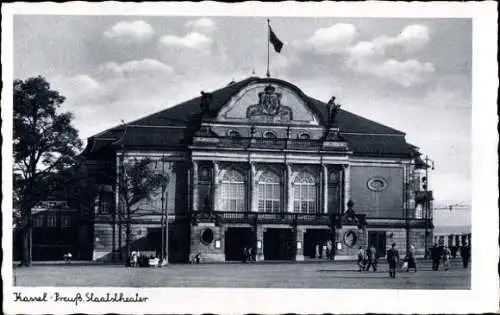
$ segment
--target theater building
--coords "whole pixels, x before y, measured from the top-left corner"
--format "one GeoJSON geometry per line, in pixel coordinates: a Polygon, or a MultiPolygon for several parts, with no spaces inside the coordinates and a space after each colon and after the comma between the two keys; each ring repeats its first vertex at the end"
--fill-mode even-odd
{"type": "Polygon", "coordinates": [[[374,245],[382,257],[391,243],[396,243],[403,254],[409,244],[415,244],[418,256],[423,256],[425,243],[432,243],[432,218],[428,213],[432,192],[421,188],[422,169],[426,168],[416,147],[406,142],[404,133],[341,109],[334,97],[325,103],[306,95],[292,83],[273,78],[250,77],[140,119],[104,131],[89,138],[85,154],[94,176],[101,176],[101,192],[97,198],[92,228],[93,242],[90,250],[93,260],[122,258],[125,245],[124,227],[119,214],[123,209],[118,188],[123,163],[134,163],[143,158],[152,159],[151,167],[157,172],[168,175],[168,184],[139,204],[131,225],[132,249],[159,253],[162,247],[161,214],[164,208],[168,215],[168,227],[165,232],[169,262],[185,262],[200,252],[203,261],[222,261],[241,260],[243,248],[252,248],[256,260],[303,260],[318,256],[317,245],[323,258],[324,247],[335,249],[335,259],[354,258],[360,246],[374,245]]]}

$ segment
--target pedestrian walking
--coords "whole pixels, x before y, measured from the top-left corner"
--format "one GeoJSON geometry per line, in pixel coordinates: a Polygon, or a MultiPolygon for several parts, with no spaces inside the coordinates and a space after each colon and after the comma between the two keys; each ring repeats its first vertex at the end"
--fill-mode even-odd
{"type": "Polygon", "coordinates": [[[449,270],[449,266],[450,262],[451,253],[450,249],[446,246],[444,246],[442,256],[443,254],[443,266],[445,271],[447,271],[449,270]]]}
{"type": "Polygon", "coordinates": [[[394,242],[391,247],[392,248],[387,251],[387,260],[389,267],[389,274],[391,278],[395,278],[396,276],[397,269],[400,262],[399,252],[396,248],[396,244],[394,242]]]}
{"type": "Polygon", "coordinates": [[[415,246],[412,244],[409,249],[407,256],[408,267],[407,268],[407,272],[411,269],[413,269],[415,273],[416,271],[417,273],[416,258],[416,253],[415,246]]]}
{"type": "Polygon", "coordinates": [[[243,263],[247,263],[248,256],[248,252],[246,247],[243,247],[242,254],[242,259],[243,263]]]}
{"type": "Polygon", "coordinates": [[[320,258],[320,245],[318,244],[316,244],[315,249],[315,258],[320,258]]]}
{"type": "Polygon", "coordinates": [[[461,255],[463,262],[463,267],[467,269],[468,265],[470,259],[471,253],[471,249],[469,244],[465,242],[464,243],[461,249],[461,255]]]}
{"type": "Polygon", "coordinates": [[[432,268],[433,271],[437,271],[439,268],[440,262],[442,255],[441,248],[435,243],[431,250],[432,268]]]}
{"type": "Polygon", "coordinates": [[[328,260],[332,260],[333,256],[333,242],[330,240],[328,240],[327,243],[327,250],[326,255],[327,253],[327,258],[328,260]]]}
{"type": "Polygon", "coordinates": [[[365,270],[366,258],[366,253],[362,246],[359,246],[359,248],[357,262],[359,269],[358,271],[362,271],[365,270]]]}
{"type": "Polygon", "coordinates": [[[377,270],[377,265],[378,261],[377,253],[376,249],[372,243],[371,245],[367,251],[367,257],[368,261],[367,263],[366,270],[369,271],[370,267],[372,267],[374,272],[378,271],[377,270]]]}

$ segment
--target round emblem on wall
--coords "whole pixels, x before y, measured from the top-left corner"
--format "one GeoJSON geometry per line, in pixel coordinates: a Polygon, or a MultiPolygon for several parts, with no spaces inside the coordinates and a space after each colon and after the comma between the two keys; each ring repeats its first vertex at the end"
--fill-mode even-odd
{"type": "Polygon", "coordinates": [[[330,182],[335,183],[337,183],[339,180],[339,174],[336,172],[332,172],[330,175],[330,182]]]}
{"type": "Polygon", "coordinates": [[[367,185],[368,188],[373,191],[381,191],[385,190],[388,186],[386,179],[380,176],[375,176],[377,177],[373,177],[368,180],[367,185]]]}
{"type": "Polygon", "coordinates": [[[357,242],[357,238],[356,233],[352,230],[348,230],[344,235],[343,239],[346,246],[351,247],[355,246],[356,242],[357,242]]]}
{"type": "Polygon", "coordinates": [[[200,235],[200,239],[203,244],[208,245],[212,243],[214,239],[214,233],[211,228],[207,228],[203,230],[202,230],[200,235]]]}

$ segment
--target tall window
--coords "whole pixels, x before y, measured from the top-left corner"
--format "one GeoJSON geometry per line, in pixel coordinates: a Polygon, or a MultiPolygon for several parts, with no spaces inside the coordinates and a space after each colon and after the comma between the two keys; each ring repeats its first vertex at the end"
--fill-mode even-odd
{"type": "Polygon", "coordinates": [[[271,212],[276,213],[280,212],[281,193],[281,189],[280,180],[278,175],[274,173],[269,171],[265,171],[260,177],[258,181],[258,191],[259,195],[258,204],[258,208],[259,212],[271,212]]]}
{"type": "Polygon", "coordinates": [[[293,184],[294,208],[294,212],[311,213],[316,213],[318,209],[317,204],[317,190],[315,181],[314,176],[306,172],[300,172],[294,180],[293,184]]]}
{"type": "Polygon", "coordinates": [[[49,215],[47,218],[47,226],[50,227],[56,227],[56,224],[57,220],[56,216],[53,215],[49,215]]]}
{"type": "Polygon", "coordinates": [[[227,170],[222,178],[221,187],[221,211],[233,211],[244,212],[246,209],[245,204],[245,186],[244,177],[238,171],[232,170],[227,170]]]}

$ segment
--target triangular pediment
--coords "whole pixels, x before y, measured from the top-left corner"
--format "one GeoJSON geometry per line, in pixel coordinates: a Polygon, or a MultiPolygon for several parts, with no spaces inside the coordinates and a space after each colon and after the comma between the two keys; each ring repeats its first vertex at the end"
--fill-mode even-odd
{"type": "Polygon", "coordinates": [[[317,116],[307,104],[305,99],[294,88],[275,82],[257,82],[251,83],[243,88],[237,93],[231,97],[227,103],[223,106],[216,117],[216,121],[242,123],[262,123],[308,125],[315,126],[319,125],[319,120],[317,116]]]}

